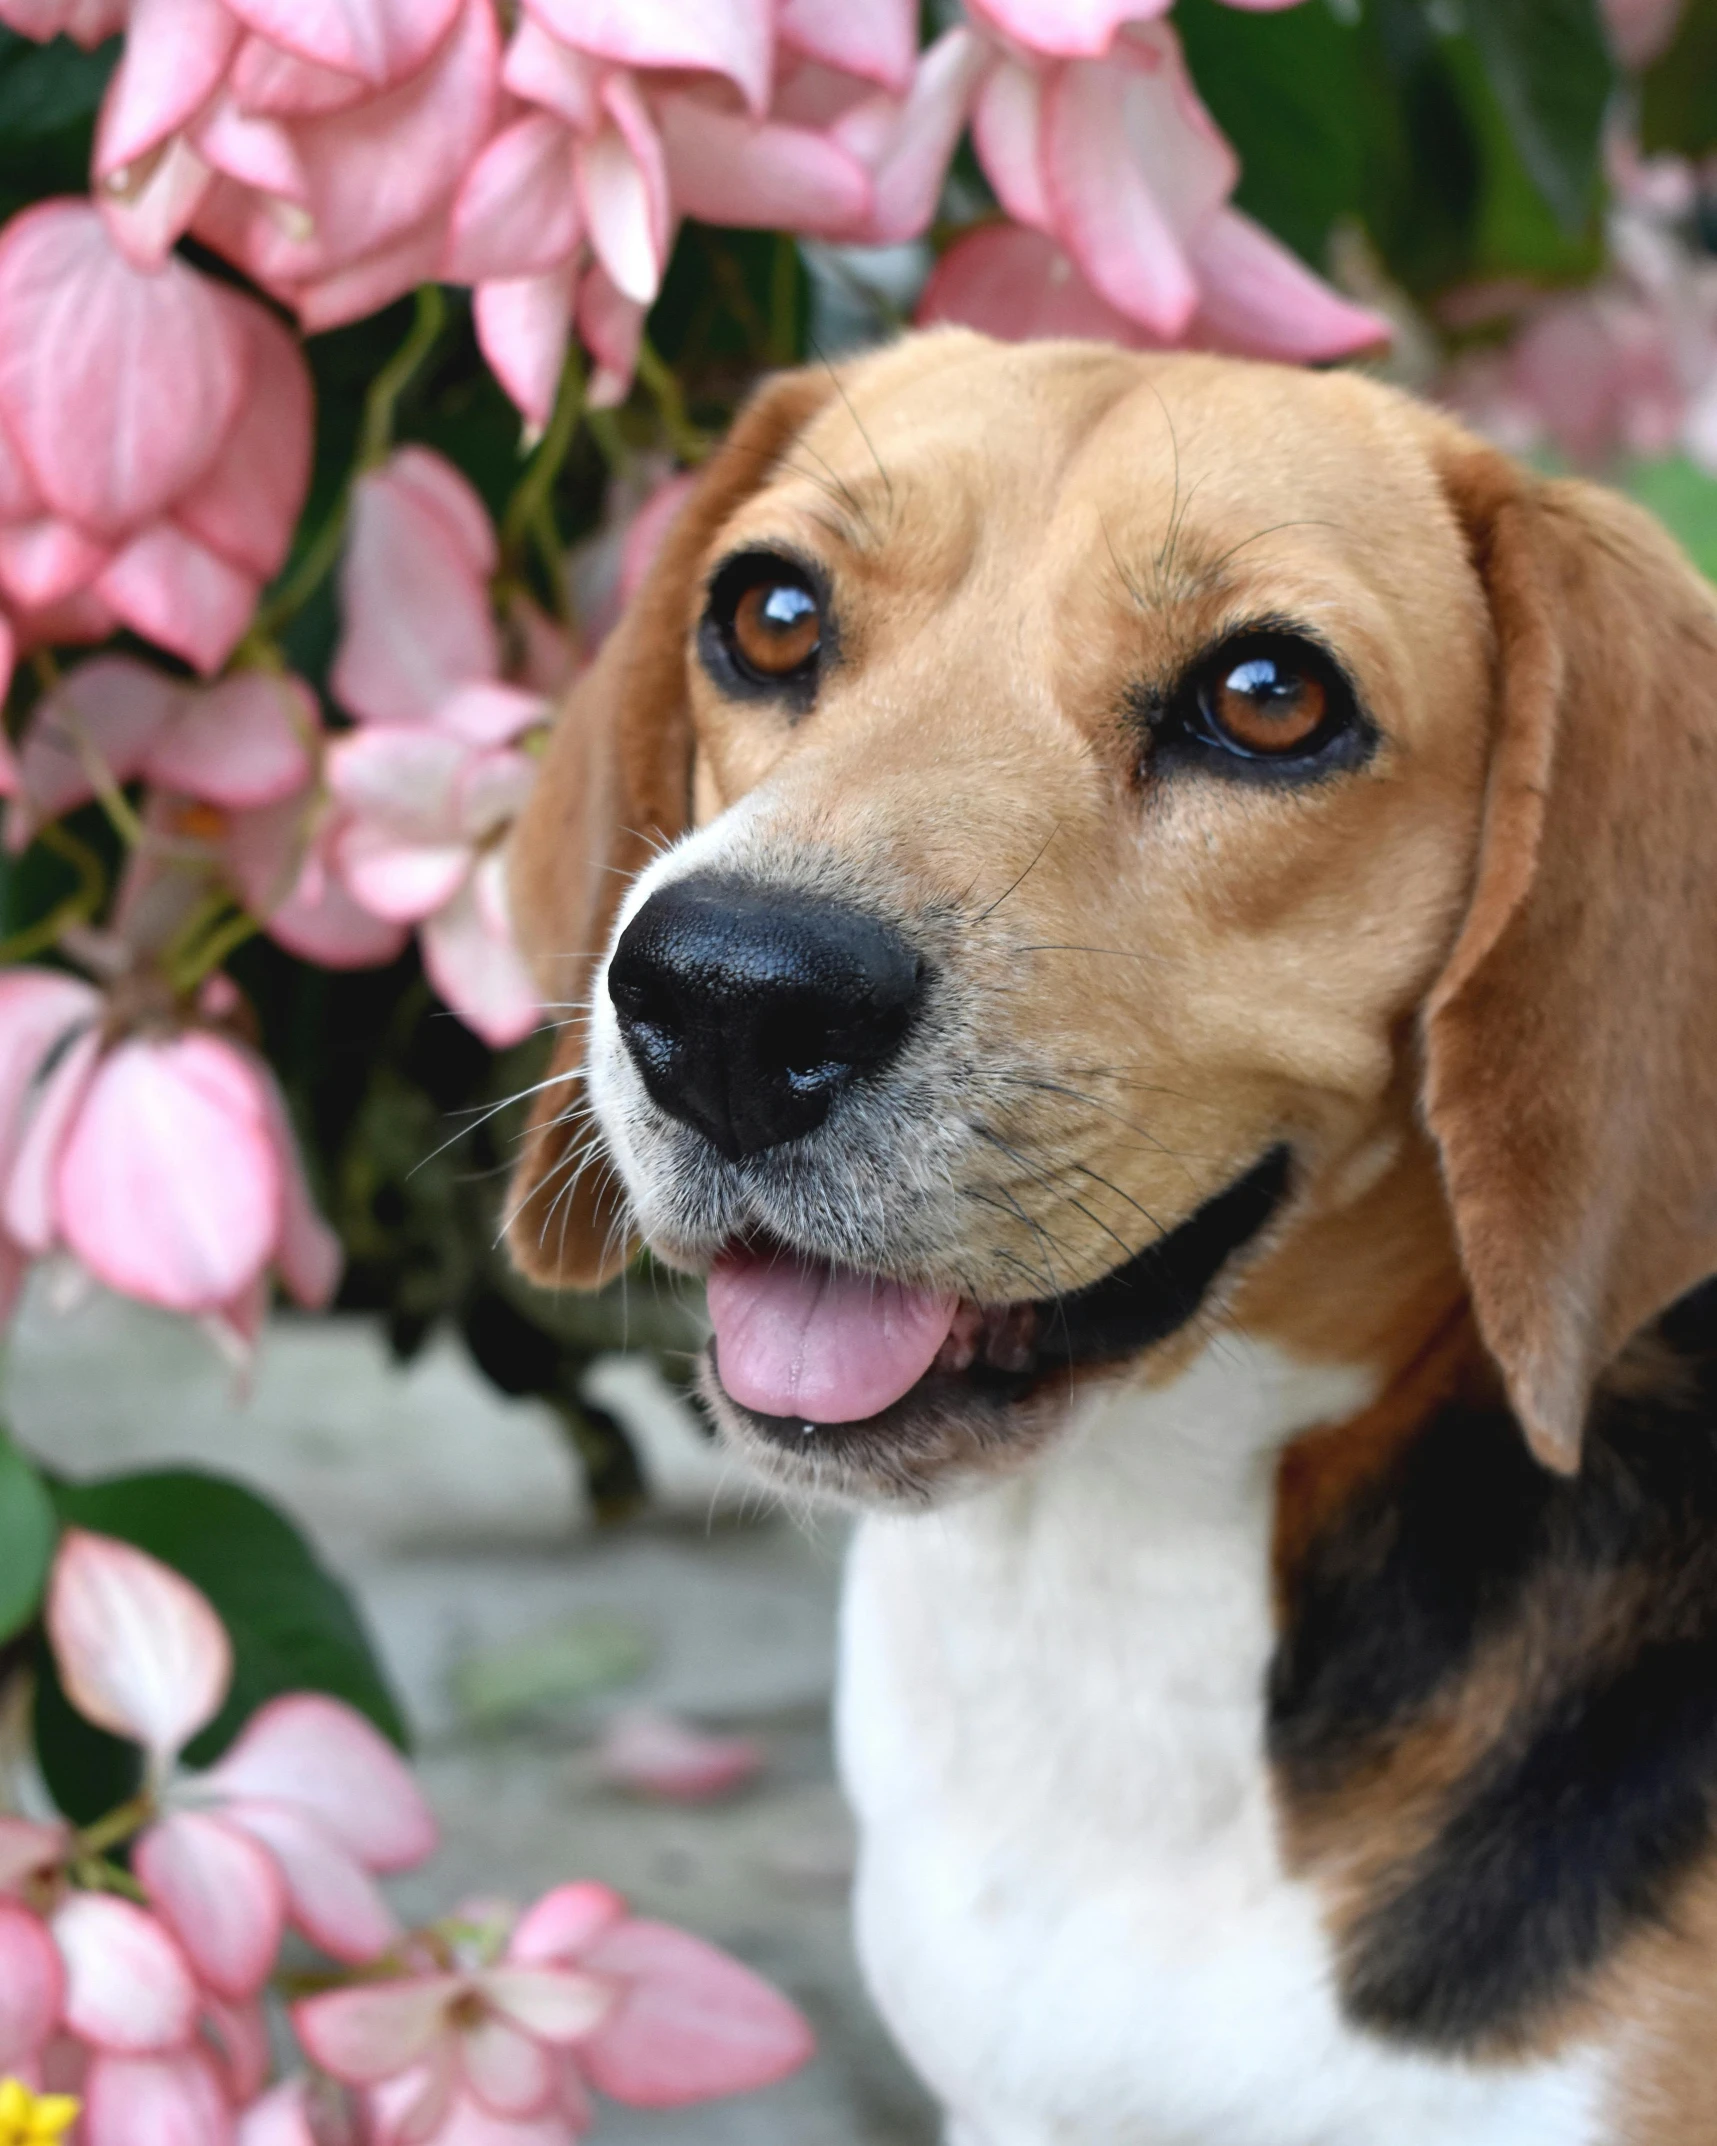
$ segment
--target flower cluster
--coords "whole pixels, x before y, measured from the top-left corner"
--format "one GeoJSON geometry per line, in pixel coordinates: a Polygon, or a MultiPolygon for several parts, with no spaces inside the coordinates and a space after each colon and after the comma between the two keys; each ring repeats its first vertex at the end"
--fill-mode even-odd
{"type": "Polygon", "coordinates": [[[55,1817],[0,1816],[0,2070],[29,2138],[55,2139],[78,2109],[78,2145],[317,2146],[330,2110],[356,2146],[564,2145],[591,2128],[591,2091],[654,2108],[748,2090],[786,2075],[810,2055],[809,2031],[794,2007],[737,1962],[686,1933],[631,1916],[619,1895],[594,1882],[558,1886],[523,1914],[483,1901],[426,1930],[402,1930],[376,1877],[418,1865],[434,1848],[434,1822],[396,1750],[350,1706],[315,1693],[286,1694],[261,1707],[214,1766],[191,1770],[181,1754],[227,1699],[233,1668],[229,1639],[206,1599],[179,1575],[129,1544],[74,1528],[63,1537],[49,1584],[45,1626],[64,1691],[84,1718],[140,1747],[143,1783],[133,1800],[81,1832],[55,1817]],[[265,1996],[288,1928],[336,1963],[288,2008],[310,2071],[274,2085],[265,1996]]]}

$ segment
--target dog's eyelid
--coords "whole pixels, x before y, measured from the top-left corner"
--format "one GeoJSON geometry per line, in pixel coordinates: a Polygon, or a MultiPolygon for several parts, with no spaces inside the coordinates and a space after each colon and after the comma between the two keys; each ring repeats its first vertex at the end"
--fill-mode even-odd
{"type": "Polygon", "coordinates": [[[1126,698],[1127,714],[1143,735],[1139,779],[1170,775],[1181,767],[1221,779],[1283,785],[1316,781],[1364,764],[1382,738],[1348,666],[1317,631],[1290,617],[1269,615],[1230,624],[1165,677],[1136,684],[1126,698]],[[1265,710],[1278,697],[1285,708],[1295,695],[1273,690],[1278,675],[1287,683],[1301,678],[1313,692],[1321,720],[1296,735],[1290,723],[1273,742],[1268,720],[1231,724],[1236,700],[1255,695],[1265,710]]]}

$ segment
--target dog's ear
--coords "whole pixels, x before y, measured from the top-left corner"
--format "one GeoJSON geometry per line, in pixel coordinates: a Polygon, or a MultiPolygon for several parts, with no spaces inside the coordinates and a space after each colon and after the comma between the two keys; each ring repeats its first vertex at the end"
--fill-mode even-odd
{"type": "Polygon", "coordinates": [[[835,390],[831,374],[806,370],[773,377],[748,403],[673,521],[639,590],[564,704],[537,785],[513,838],[510,895],[518,936],[545,998],[563,1020],[546,1083],[537,1095],[510,1191],[509,1241],[514,1260],[531,1279],[550,1286],[592,1288],[623,1267],[631,1249],[614,1172],[595,1148],[584,1094],[585,1006],[593,967],[603,951],[627,884],[661,846],[684,832],[689,820],[692,744],[687,688],[689,645],[701,596],[698,573],[715,532],[741,501],[766,481],[792,439],[835,390]]]}
{"type": "Polygon", "coordinates": [[[1717,1266],[1717,602],[1649,516],[1590,485],[1542,482],[1486,448],[1450,448],[1443,473],[1489,596],[1495,627],[1496,702],[1481,851],[1470,908],[1445,971],[1427,1002],[1425,1113],[1436,1141],[1479,1326],[1533,1451],[1556,1470],[1576,1469],[1593,1378],[1636,1329],[1717,1266]]]}

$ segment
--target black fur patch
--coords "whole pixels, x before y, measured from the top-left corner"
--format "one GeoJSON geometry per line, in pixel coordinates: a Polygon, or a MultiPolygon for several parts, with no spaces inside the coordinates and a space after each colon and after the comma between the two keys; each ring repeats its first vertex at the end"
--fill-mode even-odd
{"type": "Polygon", "coordinates": [[[1506,1726],[1453,1793],[1431,1844],[1391,1871],[1349,1931],[1342,1958],[1342,1997],[1353,2018],[1426,2046],[1467,2051],[1520,2039],[1581,1987],[1624,1934],[1671,1911],[1677,1884],[1717,1836],[1717,1291],[1707,1284],[1662,1323],[1686,1370],[1659,1399],[1606,1398],[1595,1408],[1582,1474],[1570,1482],[1539,1471],[1506,1414],[1453,1406],[1434,1418],[1386,1480],[1314,1543],[1297,1573],[1269,1690],[1269,1744],[1287,1800],[1313,1806],[1421,1721],[1433,1696],[1454,1700],[1480,1649],[1531,1625],[1506,1726]]]}

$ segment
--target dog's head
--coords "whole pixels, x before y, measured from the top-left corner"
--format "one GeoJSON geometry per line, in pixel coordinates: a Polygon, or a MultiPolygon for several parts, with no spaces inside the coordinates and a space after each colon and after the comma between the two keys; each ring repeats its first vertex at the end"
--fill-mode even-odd
{"type": "Polygon", "coordinates": [[[521,1161],[511,1241],[538,1279],[588,1286],[645,1243],[670,1264],[710,1273],[717,1342],[705,1386],[724,1425],[785,1480],[908,1495],[1040,1444],[1093,1374],[1172,1361],[1184,1330],[1220,1306],[1309,1352],[1371,1361],[1463,1287],[1534,1448],[1572,1467],[1592,1377],[1633,1329],[1717,1262],[1717,618],[1704,587],[1641,514],[1590,488],[1538,481],[1409,400],[1358,378],[945,333],[764,387],[707,468],[628,613],[572,696],[517,842],[514,908],[549,998],[572,1010],[521,1161]]]}

